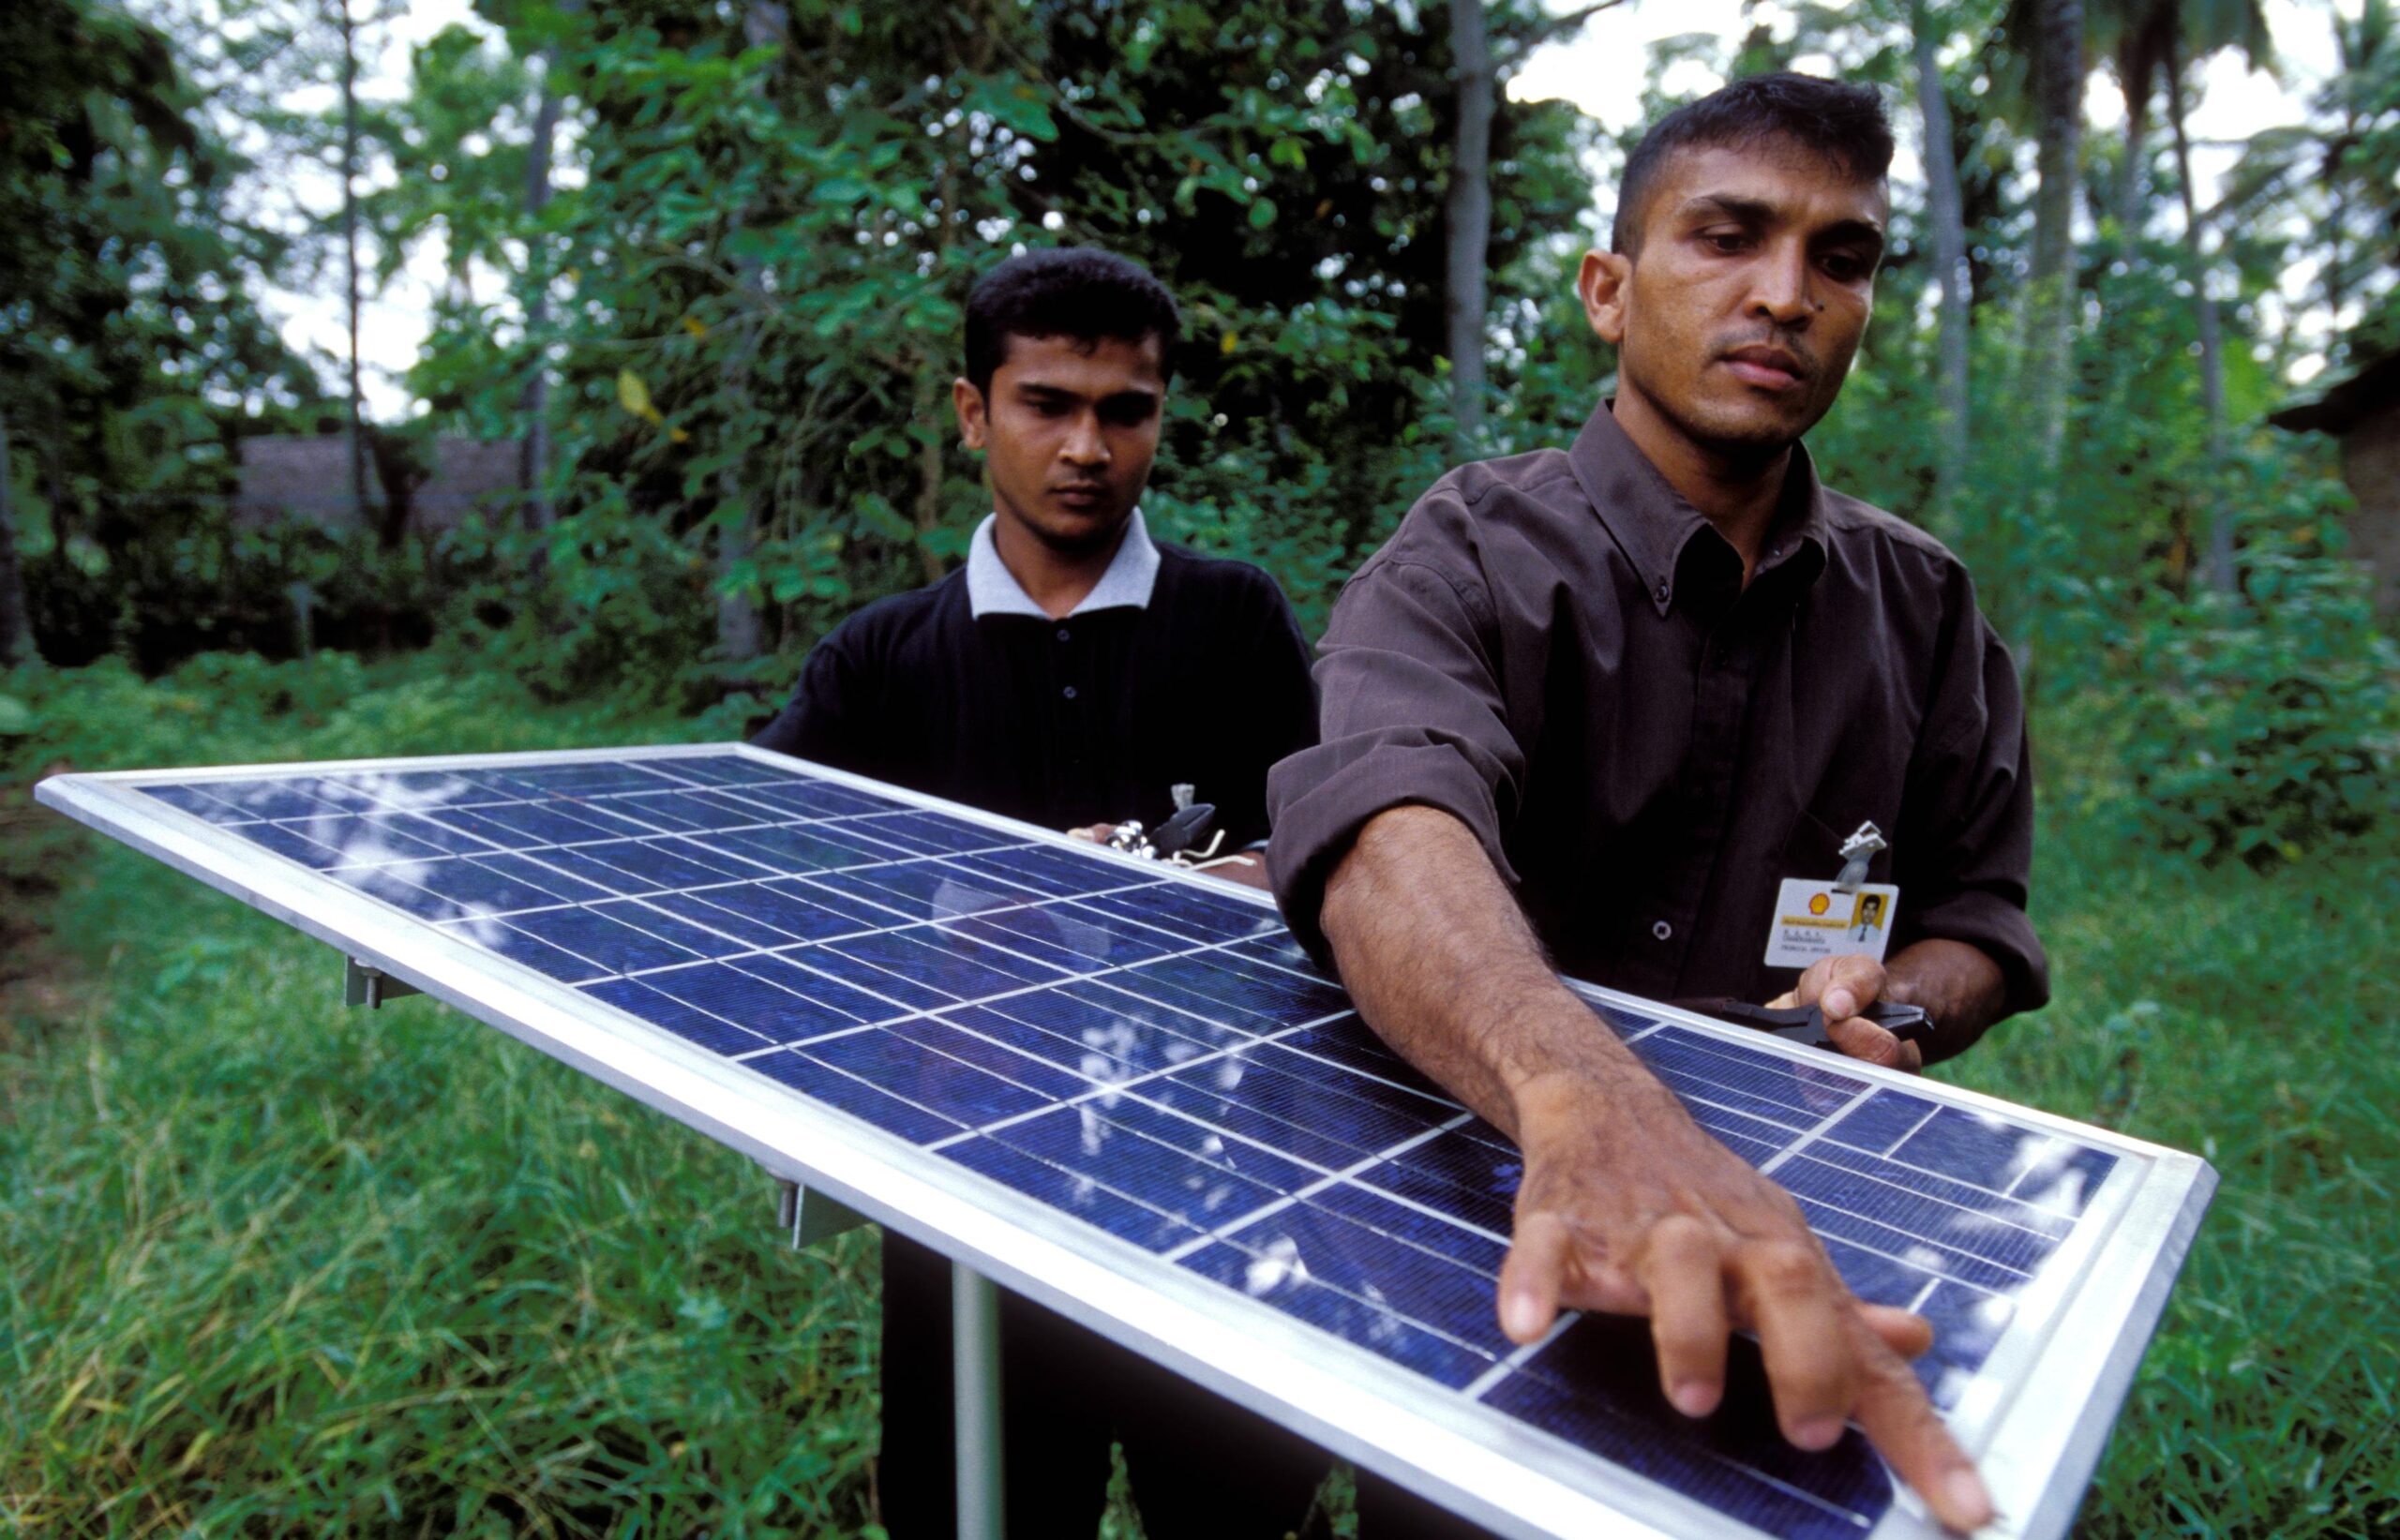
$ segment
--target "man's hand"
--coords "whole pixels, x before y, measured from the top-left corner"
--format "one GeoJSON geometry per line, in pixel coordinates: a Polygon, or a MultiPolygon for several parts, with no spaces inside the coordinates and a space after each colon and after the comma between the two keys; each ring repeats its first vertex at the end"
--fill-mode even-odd
{"type": "Polygon", "coordinates": [[[1970,1530],[1988,1520],[1992,1507],[1972,1465],[1951,1439],[1901,1355],[1928,1345],[1926,1323],[1904,1312],[1864,1305],[1849,1293],[1788,1195],[1708,1135],[1591,1009],[1559,983],[1498,873],[1464,825],[1438,809],[1403,805],[1371,819],[1327,882],[1320,918],[1342,976],[1366,1021],[1406,1058],[1515,1138],[1525,1158],[1510,1252],[1499,1278],[1499,1323],[1517,1341],[1538,1340],[1564,1306],[1649,1316],[1664,1390],[1672,1404],[1698,1414],[1721,1398],[1728,1335],[1736,1328],[1757,1331],[1779,1423],[1793,1442],[1822,1449],[1852,1419],[1946,1525],[1970,1530]]]}
{"type": "Polygon", "coordinates": [[[1904,1359],[1930,1347],[1932,1331],[1919,1316],[1858,1301],[1839,1278],[1790,1196],[1699,1129],[1665,1089],[1619,1082],[1605,1090],[1564,1077],[1530,1087],[1518,1098],[1525,1174],[1517,1198],[1514,1241],[1499,1279],[1501,1325],[1518,1342],[1538,1340],[1563,1308],[1650,1317],[1663,1393],[1687,1416],[1711,1413],[1723,1397],[1729,1330],[1748,1328],[1758,1335],[1782,1432],[1798,1448],[1820,1451],[1833,1444],[1852,1419],[1945,1524],[1970,1530],[1988,1520],[1992,1505],[1972,1463],[1951,1438],[1904,1359]]]}
{"type": "Polygon", "coordinates": [[[1767,1003],[1773,1008],[1821,1007],[1833,1045],[1845,1055],[1887,1068],[1914,1072],[1923,1069],[1923,1055],[1917,1044],[1905,1041],[1860,1014],[1869,1006],[1891,993],[1885,970],[1881,964],[1861,954],[1822,959],[1804,972],[1792,991],[1767,1003]]]}

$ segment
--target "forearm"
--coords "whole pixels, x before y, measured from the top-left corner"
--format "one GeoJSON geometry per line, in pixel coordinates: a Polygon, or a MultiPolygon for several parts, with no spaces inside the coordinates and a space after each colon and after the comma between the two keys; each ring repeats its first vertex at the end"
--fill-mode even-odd
{"type": "Polygon", "coordinates": [[[1912,944],[1888,961],[1885,996],[1899,1003],[1917,1006],[1930,1013],[1938,1030],[1927,1056],[1928,1063],[1951,1056],[1972,1045],[2003,1012],[2005,1002],[2004,978],[1999,965],[1977,947],[1958,940],[1929,939],[1912,944]]]}
{"type": "Polygon", "coordinates": [[[1518,906],[1472,833],[1452,815],[1431,807],[1408,806],[1383,813],[1366,824],[1327,884],[1320,919],[1343,980],[1368,1024],[1394,1049],[1494,1124],[1521,1140],[1526,1106],[1548,1092],[1572,1086],[1574,1096],[1664,1094],[1658,1083],[1586,1005],[1561,985],[1518,906]]]}

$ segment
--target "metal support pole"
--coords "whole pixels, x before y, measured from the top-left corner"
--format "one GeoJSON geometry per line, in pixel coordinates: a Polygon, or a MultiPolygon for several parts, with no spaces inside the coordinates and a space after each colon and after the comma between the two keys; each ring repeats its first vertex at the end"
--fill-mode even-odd
{"type": "Polygon", "coordinates": [[[387,1000],[421,993],[416,987],[409,984],[354,958],[347,958],[345,972],[345,1001],[348,1006],[379,1009],[387,1000]]]}
{"type": "Polygon", "coordinates": [[[956,1505],[959,1540],[1001,1540],[1004,1531],[1001,1403],[998,1289],[991,1281],[956,1261],[952,1263],[954,1428],[956,1444],[956,1505]]]}

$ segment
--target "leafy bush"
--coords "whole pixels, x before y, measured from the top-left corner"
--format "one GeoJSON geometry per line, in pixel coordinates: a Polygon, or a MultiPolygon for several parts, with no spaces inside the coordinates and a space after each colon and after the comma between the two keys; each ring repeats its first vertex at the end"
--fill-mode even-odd
{"type": "Polygon", "coordinates": [[[562,518],[542,536],[489,531],[477,520],[454,532],[445,543],[458,561],[488,575],[454,602],[445,640],[476,669],[506,673],[547,702],[609,695],[649,704],[674,699],[680,683],[713,646],[707,595],[710,576],[704,557],[660,520],[634,516],[617,497],[562,518]]]}
{"type": "Polygon", "coordinates": [[[2298,551],[2288,535],[2255,533],[2245,556],[2245,588],[2239,599],[2156,597],[2144,607],[2130,635],[2140,683],[2128,701],[2124,752],[2138,821],[2161,845],[2212,862],[2232,855],[2259,869],[2296,860],[2332,841],[2364,835],[2400,810],[2392,774],[2400,753],[2400,650],[2375,627],[2362,575],[2346,563],[2298,551]]]}

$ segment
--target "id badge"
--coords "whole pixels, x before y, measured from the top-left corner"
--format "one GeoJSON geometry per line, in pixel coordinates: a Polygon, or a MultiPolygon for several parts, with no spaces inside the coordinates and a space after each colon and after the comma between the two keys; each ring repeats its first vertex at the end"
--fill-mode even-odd
{"type": "Polygon", "coordinates": [[[1898,888],[1886,884],[1860,884],[1854,892],[1838,891],[1834,882],[1789,878],[1780,883],[1764,959],[1769,966],[1803,968],[1828,957],[1861,954],[1882,963],[1897,914],[1898,888]]]}

